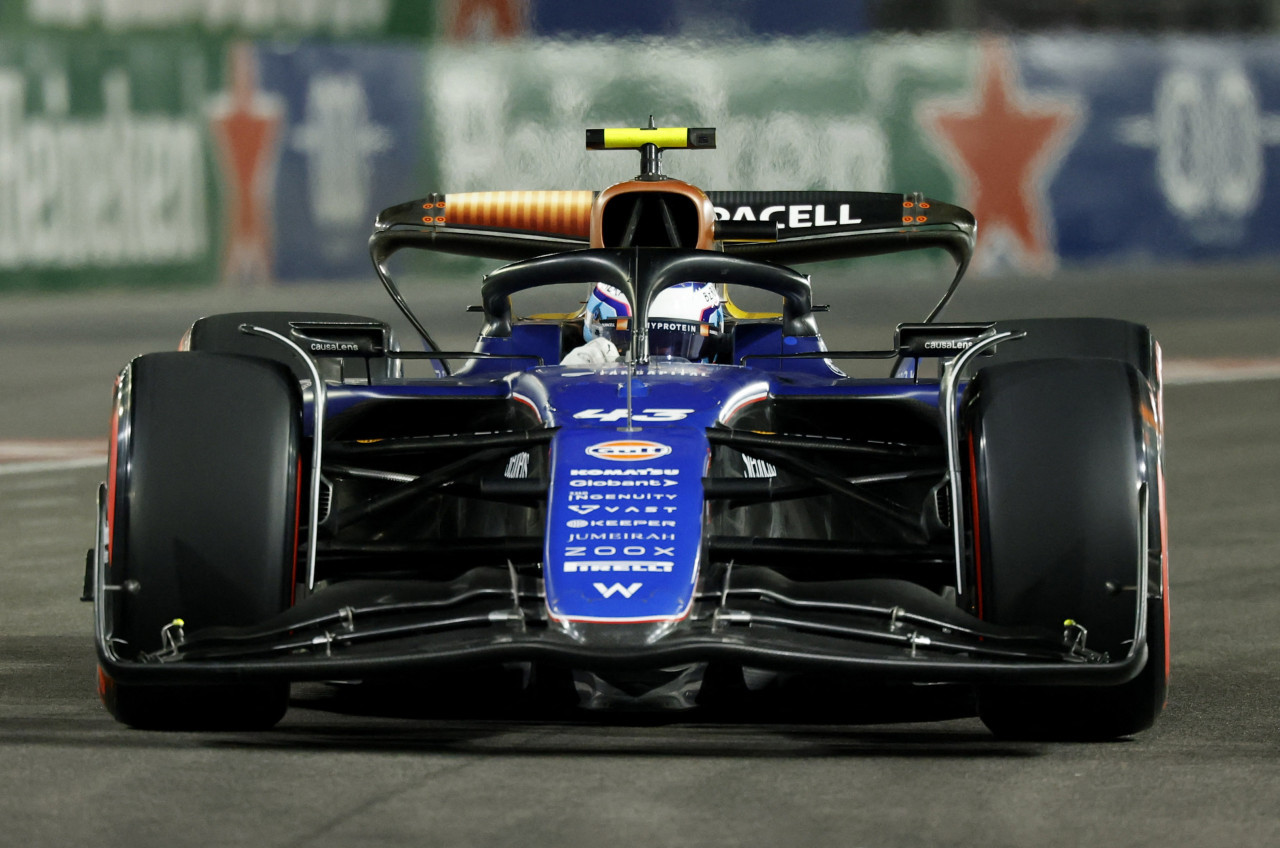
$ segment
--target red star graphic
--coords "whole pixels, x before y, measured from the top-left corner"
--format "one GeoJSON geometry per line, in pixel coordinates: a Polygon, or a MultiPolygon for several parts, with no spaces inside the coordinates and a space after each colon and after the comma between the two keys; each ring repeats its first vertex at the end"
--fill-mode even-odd
{"type": "Polygon", "coordinates": [[[228,197],[226,208],[227,231],[222,273],[223,282],[267,282],[272,276],[271,244],[272,238],[270,212],[273,174],[283,109],[279,99],[258,90],[258,73],[251,44],[237,43],[230,48],[229,64],[230,90],[218,96],[211,109],[211,127],[218,146],[219,159],[228,197]]]}
{"type": "Polygon", "coordinates": [[[983,44],[980,76],[975,97],[965,101],[935,101],[922,107],[921,122],[943,144],[952,163],[966,184],[965,201],[979,222],[979,250],[974,263],[980,267],[993,264],[996,254],[1010,249],[1013,260],[1025,268],[1042,272],[1051,270],[1057,261],[1049,233],[1051,220],[1044,189],[1053,168],[1060,161],[1080,112],[1072,102],[1029,97],[1022,89],[1006,46],[996,40],[983,44]]]}
{"type": "Polygon", "coordinates": [[[525,35],[528,28],[528,0],[452,0],[444,10],[443,18],[447,21],[446,29],[451,40],[505,40],[525,35]]]}

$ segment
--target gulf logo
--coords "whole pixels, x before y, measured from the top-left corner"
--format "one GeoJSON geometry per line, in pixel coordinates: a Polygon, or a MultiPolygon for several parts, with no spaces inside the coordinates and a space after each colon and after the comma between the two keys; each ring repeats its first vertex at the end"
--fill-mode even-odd
{"type": "Polygon", "coordinates": [[[614,440],[593,445],[586,448],[584,452],[593,457],[606,460],[627,462],[649,460],[668,455],[672,452],[672,448],[667,445],[645,440],[614,440]]]}

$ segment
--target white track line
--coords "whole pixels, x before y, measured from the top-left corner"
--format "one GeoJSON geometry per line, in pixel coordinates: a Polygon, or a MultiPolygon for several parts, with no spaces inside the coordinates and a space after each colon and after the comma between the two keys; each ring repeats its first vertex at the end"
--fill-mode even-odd
{"type": "Polygon", "coordinates": [[[1280,358],[1218,358],[1214,359],[1176,359],[1165,361],[1163,368],[1163,377],[1165,385],[1195,385],[1280,379],[1280,358]]]}
{"type": "Polygon", "coordinates": [[[0,464],[0,477],[29,473],[62,471],[96,467],[105,469],[106,459],[105,456],[98,458],[85,458],[70,460],[0,464]]]}
{"type": "Polygon", "coordinates": [[[96,467],[106,467],[106,438],[88,440],[0,440],[0,476],[28,473],[69,470],[96,467]]]}

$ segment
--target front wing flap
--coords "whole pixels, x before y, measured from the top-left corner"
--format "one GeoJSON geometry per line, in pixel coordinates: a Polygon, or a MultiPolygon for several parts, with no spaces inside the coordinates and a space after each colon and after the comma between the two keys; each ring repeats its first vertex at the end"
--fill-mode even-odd
{"type": "Polygon", "coordinates": [[[440,666],[478,663],[545,662],[592,671],[656,668],[715,660],[774,670],[817,670],[907,681],[950,682],[1002,681],[1028,684],[1119,685],[1137,674],[1146,662],[1146,643],[1137,644],[1118,662],[1091,651],[1063,635],[1037,629],[998,627],[970,617],[926,589],[896,580],[849,581],[833,600],[832,584],[795,583],[762,566],[735,570],[727,590],[699,597],[690,616],[658,633],[652,625],[559,624],[549,619],[539,578],[478,568],[447,584],[418,581],[354,581],[324,590],[262,625],[240,628],[174,628],[166,648],[136,660],[122,660],[99,626],[96,645],[104,671],[116,680],[151,683],[214,682],[235,679],[327,680],[418,671],[440,666]]]}

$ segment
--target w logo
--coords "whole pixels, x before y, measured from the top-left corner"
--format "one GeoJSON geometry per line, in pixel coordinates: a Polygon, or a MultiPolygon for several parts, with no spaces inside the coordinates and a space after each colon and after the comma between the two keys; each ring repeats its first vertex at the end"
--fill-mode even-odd
{"type": "Polygon", "coordinates": [[[603,597],[610,598],[616,593],[620,593],[623,597],[629,599],[644,585],[641,583],[633,583],[626,587],[619,583],[616,583],[611,586],[606,586],[603,583],[597,582],[593,584],[594,588],[600,592],[603,597]]]}

